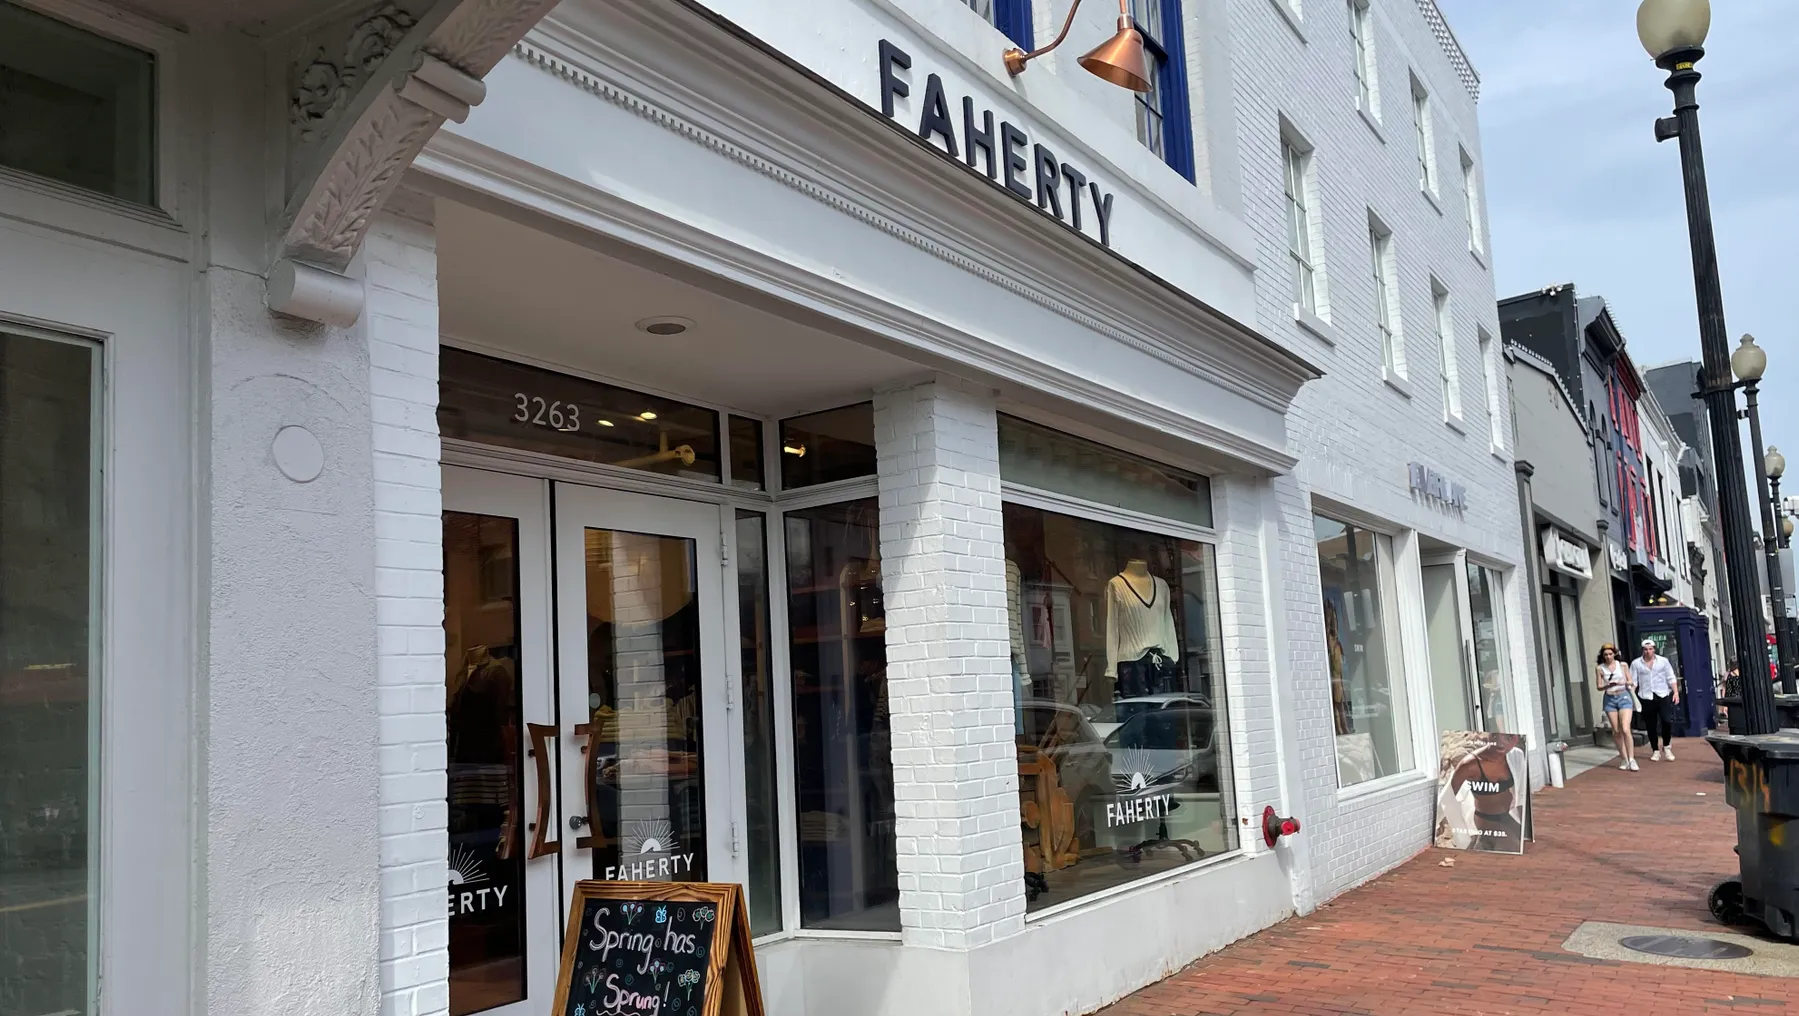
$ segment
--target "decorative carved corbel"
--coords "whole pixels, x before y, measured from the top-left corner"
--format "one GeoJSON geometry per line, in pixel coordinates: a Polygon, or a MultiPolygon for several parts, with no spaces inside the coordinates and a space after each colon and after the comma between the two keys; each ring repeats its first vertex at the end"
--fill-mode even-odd
{"type": "Polygon", "coordinates": [[[557,0],[440,0],[418,16],[392,4],[376,9],[353,26],[337,58],[322,48],[294,75],[289,105],[290,146],[316,149],[297,167],[272,260],[268,306],[273,310],[341,326],[354,322],[361,309],[361,283],[343,274],[360,247],[371,220],[423,147],[446,119],[462,122],[485,95],[484,76],[557,0]]]}

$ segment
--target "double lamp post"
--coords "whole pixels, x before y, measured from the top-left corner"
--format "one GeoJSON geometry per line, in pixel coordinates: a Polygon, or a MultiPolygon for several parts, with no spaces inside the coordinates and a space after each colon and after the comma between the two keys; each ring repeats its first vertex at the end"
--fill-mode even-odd
{"type": "Polygon", "coordinates": [[[1719,475],[1718,501],[1723,531],[1726,579],[1731,603],[1743,709],[1742,734],[1774,733],[1780,727],[1772,682],[1759,676],[1765,669],[1766,630],[1762,620],[1759,585],[1750,569],[1756,549],[1743,467],[1739,425],[1700,134],[1696,86],[1701,77],[1696,68],[1711,21],[1710,0],[1644,0],[1638,11],[1638,35],[1646,50],[1668,75],[1665,83],[1674,96],[1674,115],[1655,121],[1656,140],[1679,139],[1703,360],[1699,383],[1707,405],[1719,475]]]}

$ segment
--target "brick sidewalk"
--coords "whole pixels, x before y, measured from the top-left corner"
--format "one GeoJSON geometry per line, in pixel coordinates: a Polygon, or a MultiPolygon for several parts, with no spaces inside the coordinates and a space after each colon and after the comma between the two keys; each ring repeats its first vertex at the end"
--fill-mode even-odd
{"type": "Polygon", "coordinates": [[[1103,1011],[1102,1016],[1298,1016],[1486,1014],[1608,1015],[1799,1012],[1799,982],[1769,977],[1593,960],[1562,951],[1561,944],[1585,920],[1692,930],[1718,929],[1705,908],[1710,887],[1736,873],[1733,816],[1724,799],[1722,765],[1704,742],[1688,738],[1677,745],[1678,762],[1653,764],[1640,755],[1641,772],[1625,774],[1609,764],[1575,778],[1564,791],[1547,790],[1536,797],[1535,840],[1523,858],[1432,850],[1307,916],[1295,918],[1200,961],[1103,1011]]]}

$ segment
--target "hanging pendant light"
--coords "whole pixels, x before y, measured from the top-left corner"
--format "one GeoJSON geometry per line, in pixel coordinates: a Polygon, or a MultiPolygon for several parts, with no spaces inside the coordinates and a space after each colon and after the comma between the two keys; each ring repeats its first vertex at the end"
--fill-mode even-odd
{"type": "MultiPolygon", "coordinates": [[[[1129,0],[1121,0],[1117,31],[1111,39],[1079,58],[1079,65],[1104,80],[1139,93],[1148,91],[1151,87],[1144,41],[1129,11],[1129,0]]],[[[1014,76],[1021,74],[1030,61],[1055,49],[1066,39],[1082,0],[1074,0],[1060,33],[1049,45],[1027,53],[1015,47],[1007,50],[1003,54],[1007,71],[1014,76]]]]}

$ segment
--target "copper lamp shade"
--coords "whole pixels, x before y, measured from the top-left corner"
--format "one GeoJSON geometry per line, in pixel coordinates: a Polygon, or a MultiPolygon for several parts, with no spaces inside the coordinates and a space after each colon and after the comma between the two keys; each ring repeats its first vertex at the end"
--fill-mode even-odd
{"type": "Polygon", "coordinates": [[[1149,74],[1143,39],[1130,16],[1121,14],[1118,23],[1118,31],[1110,40],[1079,58],[1079,64],[1088,71],[1113,84],[1141,93],[1150,90],[1149,74]]]}
{"type": "MultiPolygon", "coordinates": [[[[1085,69],[1108,82],[1141,93],[1151,88],[1143,39],[1129,12],[1129,0],[1121,0],[1117,32],[1110,40],[1080,58],[1078,62],[1085,69]]],[[[1015,76],[1023,72],[1030,61],[1057,48],[1066,38],[1081,0],[1074,0],[1059,35],[1050,44],[1028,53],[1014,47],[1006,50],[1002,56],[1009,74],[1015,76]]]]}

